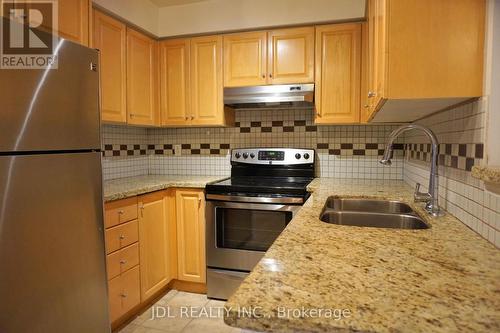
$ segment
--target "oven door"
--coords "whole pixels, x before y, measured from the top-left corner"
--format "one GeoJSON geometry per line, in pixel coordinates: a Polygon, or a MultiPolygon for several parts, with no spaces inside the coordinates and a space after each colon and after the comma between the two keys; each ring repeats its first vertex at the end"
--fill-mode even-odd
{"type": "Polygon", "coordinates": [[[251,271],[267,250],[291,220],[296,212],[301,206],[294,205],[274,204],[242,203],[215,201],[208,201],[206,212],[206,229],[207,263],[208,267],[247,271],[251,271]]]}

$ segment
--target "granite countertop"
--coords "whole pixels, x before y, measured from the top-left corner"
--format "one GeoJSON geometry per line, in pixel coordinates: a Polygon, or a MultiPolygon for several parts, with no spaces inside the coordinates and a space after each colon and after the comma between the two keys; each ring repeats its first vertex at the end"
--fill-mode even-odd
{"type": "Polygon", "coordinates": [[[376,181],[354,180],[339,181],[319,177],[310,184],[311,196],[252,272],[226,304],[225,322],[231,326],[267,332],[500,332],[500,251],[451,215],[430,219],[421,206],[413,203],[413,189],[401,181],[376,181]],[[432,227],[424,230],[406,230],[345,226],[323,223],[318,219],[326,198],[331,195],[346,197],[371,197],[400,200],[410,204],[432,227]],[[316,312],[301,312],[301,309],[324,309],[316,312]]]}
{"type": "Polygon", "coordinates": [[[105,181],[103,185],[104,191],[104,201],[107,202],[156,191],[172,187],[195,188],[203,188],[209,183],[215,182],[226,178],[228,177],[216,176],[177,176],[167,175],[163,176],[159,175],[147,175],[145,176],[139,176],[123,178],[105,181]]]}

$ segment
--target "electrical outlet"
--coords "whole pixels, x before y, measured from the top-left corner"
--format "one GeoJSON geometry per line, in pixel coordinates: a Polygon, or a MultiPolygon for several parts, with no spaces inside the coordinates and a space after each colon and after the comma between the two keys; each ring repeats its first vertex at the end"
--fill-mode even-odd
{"type": "Polygon", "coordinates": [[[177,156],[181,156],[182,154],[182,150],[181,145],[174,145],[174,155],[177,156]]]}

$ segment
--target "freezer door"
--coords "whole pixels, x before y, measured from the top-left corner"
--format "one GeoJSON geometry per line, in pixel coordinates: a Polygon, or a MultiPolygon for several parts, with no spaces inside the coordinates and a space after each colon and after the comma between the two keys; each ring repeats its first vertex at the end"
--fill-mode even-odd
{"type": "Polygon", "coordinates": [[[0,333],[17,333],[21,332],[42,333],[74,332],[97,333],[110,332],[108,317],[103,227],[102,191],[100,153],[81,153],[77,154],[64,154],[21,156],[0,156],[0,333]]]}
{"type": "Polygon", "coordinates": [[[99,79],[97,66],[94,71],[91,67],[91,63],[97,65],[98,59],[98,51],[71,42],[60,38],[58,53],[58,68],[45,70],[31,69],[0,69],[0,152],[23,151],[69,150],[82,149],[100,149],[99,79]]]}

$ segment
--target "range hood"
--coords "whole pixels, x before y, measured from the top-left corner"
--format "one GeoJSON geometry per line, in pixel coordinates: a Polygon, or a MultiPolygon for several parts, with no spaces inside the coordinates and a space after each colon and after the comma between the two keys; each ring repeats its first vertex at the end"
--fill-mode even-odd
{"type": "Polygon", "coordinates": [[[244,87],[224,88],[224,104],[234,109],[248,109],[271,108],[312,108],[314,105],[314,84],[293,84],[291,85],[272,85],[244,87]]]}

